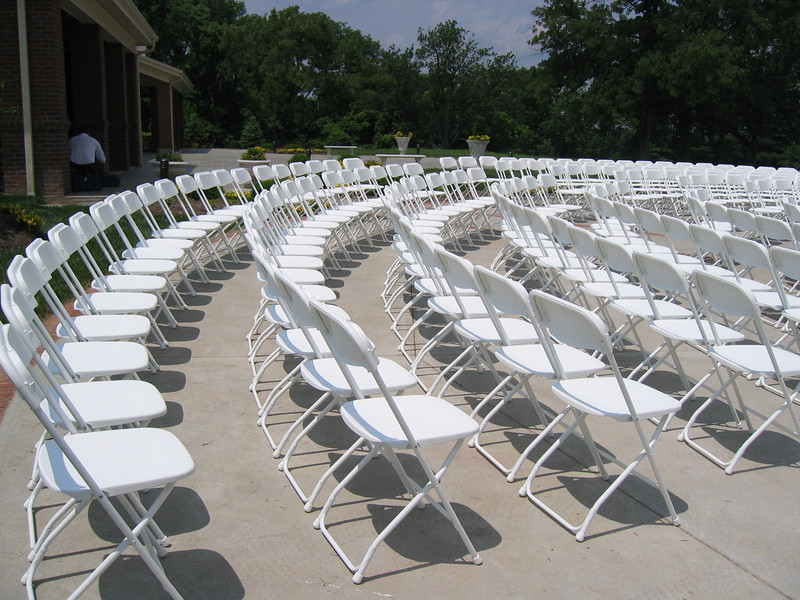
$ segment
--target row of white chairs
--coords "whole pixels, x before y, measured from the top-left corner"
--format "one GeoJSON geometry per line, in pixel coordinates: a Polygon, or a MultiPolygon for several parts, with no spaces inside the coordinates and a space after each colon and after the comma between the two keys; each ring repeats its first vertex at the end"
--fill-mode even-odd
{"type": "Polygon", "coordinates": [[[36,239],[8,267],[9,284],[0,287],[0,305],[8,323],[0,328],[0,364],[43,427],[36,449],[29,496],[25,503],[30,543],[29,566],[22,578],[29,598],[35,598],[35,575],[52,544],[91,503],[97,501],[120,531],[122,540],[70,595],[75,599],[91,587],[126,549],[132,546],[171,597],[182,598],[159,563],[171,543],[153,519],[177,482],[191,475],[195,465],[185,446],[171,433],[146,426],[153,419],[167,414],[166,403],[156,387],[139,379],[138,372],[159,367],[145,343],[151,336],[162,347],[168,345],[155,318],[162,314],[172,326],[177,326],[163,295],[171,295],[182,302],[174,285],[168,285],[167,276],[186,277],[179,267],[184,251],[165,246],[135,258],[137,247],[119,223],[129,219],[137,236],[143,235],[131,218],[130,208],[119,195],[91,207],[90,214],[76,213],[68,224],[58,224],[48,232],[48,240],[36,239]],[[45,488],[66,498],[42,527],[36,527],[37,499],[45,488]],[[89,270],[96,291],[87,291],[70,264],[71,257],[78,257],[89,270]],[[52,335],[34,309],[43,301],[58,320],[52,335]],[[77,315],[66,308],[54,288],[56,282],[65,284],[74,297],[77,315]],[[124,241],[126,256],[118,254],[110,238],[115,235],[124,241]],[[142,492],[151,493],[147,508],[139,498],[142,492]],[[110,266],[108,272],[101,266],[104,258],[110,266]]]}

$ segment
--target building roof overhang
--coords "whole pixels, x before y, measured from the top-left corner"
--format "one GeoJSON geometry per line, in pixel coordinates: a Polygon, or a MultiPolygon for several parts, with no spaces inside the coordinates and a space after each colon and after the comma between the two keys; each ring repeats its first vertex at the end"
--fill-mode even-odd
{"type": "Polygon", "coordinates": [[[120,43],[131,52],[142,53],[152,50],[157,40],[158,36],[139,11],[131,0],[63,0],[62,9],[82,23],[95,23],[103,29],[108,41],[120,43]]]}

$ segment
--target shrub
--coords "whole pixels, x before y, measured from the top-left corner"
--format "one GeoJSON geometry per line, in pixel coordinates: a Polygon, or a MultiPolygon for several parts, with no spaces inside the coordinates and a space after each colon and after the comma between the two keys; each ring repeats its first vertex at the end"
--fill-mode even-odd
{"type": "Polygon", "coordinates": [[[303,152],[298,152],[291,157],[289,162],[305,162],[309,160],[309,157],[303,152]]]}
{"type": "Polygon", "coordinates": [[[171,162],[182,162],[183,158],[181,153],[177,151],[173,151],[169,149],[165,148],[160,148],[156,153],[156,160],[159,161],[166,159],[171,162]]]}
{"type": "Polygon", "coordinates": [[[246,149],[241,155],[241,160],[265,160],[266,148],[258,146],[254,146],[246,149]]]}

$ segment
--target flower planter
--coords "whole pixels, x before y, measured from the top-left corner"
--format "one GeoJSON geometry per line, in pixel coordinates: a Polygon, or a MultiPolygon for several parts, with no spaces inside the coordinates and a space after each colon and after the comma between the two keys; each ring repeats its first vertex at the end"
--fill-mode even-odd
{"type": "Polygon", "coordinates": [[[477,159],[481,156],[484,155],[489,142],[488,141],[474,140],[467,140],[468,145],[471,156],[477,159]]]}
{"type": "Polygon", "coordinates": [[[396,136],[395,138],[397,145],[399,154],[403,155],[406,154],[411,137],[409,136],[396,136]]]}
{"type": "Polygon", "coordinates": [[[263,165],[267,165],[271,164],[269,159],[254,160],[242,159],[238,159],[238,166],[252,170],[253,167],[263,165]]]}
{"type": "MultiPolygon", "coordinates": [[[[169,161],[169,172],[168,176],[171,180],[180,175],[187,174],[192,169],[192,165],[184,161],[169,161]]],[[[151,160],[147,162],[152,165],[154,174],[157,177],[161,177],[161,165],[160,161],[155,160],[151,160]]]]}

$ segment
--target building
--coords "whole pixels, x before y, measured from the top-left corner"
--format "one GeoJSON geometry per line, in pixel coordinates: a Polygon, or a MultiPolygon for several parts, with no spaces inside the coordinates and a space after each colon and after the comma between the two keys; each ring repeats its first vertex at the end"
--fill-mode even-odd
{"type": "Polygon", "coordinates": [[[142,139],[141,96],[149,96],[153,143],[159,147],[180,148],[183,144],[183,96],[192,86],[183,72],[144,56],[155,46],[158,37],[131,0],[3,0],[0,4],[0,144],[3,192],[23,193],[62,198],[70,189],[68,140],[71,128],[82,127],[101,142],[107,157],[107,170],[123,170],[142,164],[142,139]]]}

